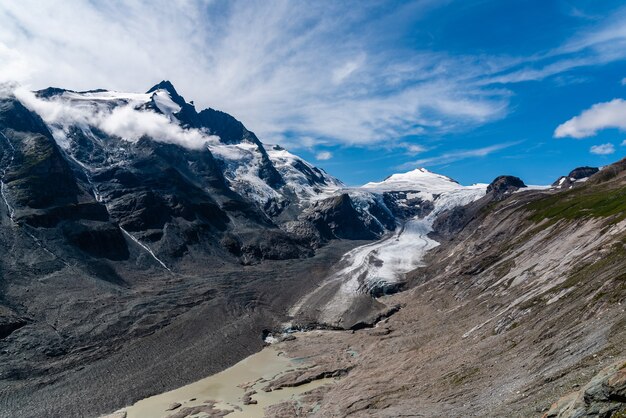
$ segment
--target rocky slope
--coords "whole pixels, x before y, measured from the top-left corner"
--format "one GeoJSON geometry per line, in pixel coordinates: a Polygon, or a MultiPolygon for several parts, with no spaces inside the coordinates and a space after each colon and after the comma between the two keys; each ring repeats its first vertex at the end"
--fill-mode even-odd
{"type": "Polygon", "coordinates": [[[574,189],[522,190],[498,197],[493,186],[485,197],[456,211],[455,217],[449,212],[436,221],[434,237],[443,243],[427,253],[424,266],[409,273],[410,287],[408,291],[377,299],[380,304],[402,307],[397,313],[372,327],[349,332],[321,331],[295,334],[295,340],[279,343],[279,348],[298,358],[306,358],[316,363],[312,371],[347,370],[348,376],[336,382],[330,391],[319,390],[307,398],[272,406],[268,415],[285,417],[300,414],[315,416],[479,416],[484,417],[575,416],[618,417],[626,411],[626,400],[623,396],[623,366],[626,353],[626,199],[626,160],[605,168],[574,189]],[[550,407],[552,403],[578,387],[582,389],[550,407]]]}

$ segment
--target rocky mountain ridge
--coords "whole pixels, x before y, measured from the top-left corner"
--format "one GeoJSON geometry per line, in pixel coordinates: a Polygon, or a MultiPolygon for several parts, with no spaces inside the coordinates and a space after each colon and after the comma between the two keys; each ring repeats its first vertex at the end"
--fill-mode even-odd
{"type": "Polygon", "coordinates": [[[155,259],[176,263],[183,254],[210,251],[236,257],[246,263],[261,259],[302,257],[332,239],[374,239],[396,229],[405,219],[427,212],[433,194],[456,184],[449,179],[421,170],[422,180],[410,175],[402,188],[387,181],[358,188],[347,188],[338,180],[279,146],[265,147],[256,136],[230,115],[209,108],[199,112],[177,93],[170,81],[163,81],[142,94],[96,90],[81,92],[52,88],[3,99],[5,141],[1,144],[3,156],[18,157],[14,165],[5,165],[5,171],[22,167],[20,171],[5,173],[3,195],[11,206],[18,208],[16,221],[33,226],[53,227],[65,220],[61,202],[21,201],[18,195],[26,193],[45,200],[46,192],[58,198],[72,192],[67,198],[82,211],[99,210],[101,214],[70,215],[81,219],[76,227],[95,239],[103,228],[109,231],[101,239],[105,246],[118,247],[120,233],[149,248],[155,259]],[[56,164],[58,189],[44,187],[28,170],[56,164]],[[120,227],[115,245],[107,244],[106,238],[115,235],[110,226],[99,225],[89,232],[88,222],[113,222],[120,227]],[[260,242],[250,235],[267,237],[271,244],[260,242]],[[35,166],[23,165],[24,158],[30,159],[35,166]],[[31,148],[21,149],[27,137],[31,148]],[[29,126],[18,123],[30,118],[29,126]],[[262,229],[268,231],[261,234],[253,231],[262,229]]]}
{"type": "Polygon", "coordinates": [[[94,416],[217,371],[262,348],[264,336],[288,326],[307,329],[318,327],[355,332],[323,331],[299,335],[285,350],[315,359],[322,368],[334,362],[349,372],[346,385],[310,406],[324,416],[365,415],[393,416],[404,408],[434,414],[478,413],[487,416],[508,416],[507,407],[527,417],[563,393],[551,382],[568,381],[623,352],[623,297],[624,161],[599,170],[583,166],[546,188],[527,187],[518,177],[501,176],[488,185],[462,186],[453,180],[421,168],[353,189],[281,147],[266,145],[231,115],[212,109],[198,111],[165,80],[142,94],[98,90],[80,92],[51,88],[33,93],[24,91],[0,98],[0,244],[10,255],[0,259],[0,416],[94,416]],[[515,397],[490,402],[495,382],[508,390],[532,391],[533,403],[515,397]],[[534,361],[513,363],[511,376],[485,359],[489,355],[502,362],[529,355],[534,361]],[[360,347],[358,356],[344,357],[346,344],[360,347]],[[426,387],[413,380],[413,376],[428,376],[426,387]],[[76,406],[77,399],[91,399],[91,406],[76,406]],[[397,377],[415,386],[393,386],[397,377]],[[392,362],[391,372],[377,367],[392,362]],[[443,384],[435,375],[446,371],[443,384]],[[551,381],[541,383],[531,373],[551,381]]]}

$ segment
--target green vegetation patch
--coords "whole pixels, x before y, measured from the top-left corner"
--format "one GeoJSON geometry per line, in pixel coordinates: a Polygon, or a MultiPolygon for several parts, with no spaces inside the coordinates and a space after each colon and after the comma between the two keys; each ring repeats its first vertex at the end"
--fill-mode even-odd
{"type": "Polygon", "coordinates": [[[533,212],[529,219],[536,222],[546,219],[556,221],[562,219],[578,219],[592,217],[601,218],[614,217],[613,222],[618,222],[626,218],[626,185],[618,188],[611,188],[605,187],[599,190],[595,190],[589,187],[580,187],[567,191],[544,197],[528,204],[528,208],[533,212]]]}

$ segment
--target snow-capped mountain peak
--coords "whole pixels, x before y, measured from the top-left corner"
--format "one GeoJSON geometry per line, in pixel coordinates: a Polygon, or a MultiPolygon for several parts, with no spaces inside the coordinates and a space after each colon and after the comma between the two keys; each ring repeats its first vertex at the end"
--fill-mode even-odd
{"type": "Polygon", "coordinates": [[[405,173],[399,173],[391,175],[381,182],[369,182],[361,187],[365,189],[379,191],[419,191],[431,193],[442,193],[448,191],[455,190],[463,187],[457,182],[449,177],[431,172],[424,168],[418,168],[405,173]]]}
{"type": "Polygon", "coordinates": [[[314,166],[303,159],[295,155],[278,145],[266,145],[267,152],[270,159],[278,171],[284,179],[287,187],[291,188],[301,201],[308,200],[321,196],[327,196],[346,186],[339,180],[331,176],[323,170],[314,166]]]}

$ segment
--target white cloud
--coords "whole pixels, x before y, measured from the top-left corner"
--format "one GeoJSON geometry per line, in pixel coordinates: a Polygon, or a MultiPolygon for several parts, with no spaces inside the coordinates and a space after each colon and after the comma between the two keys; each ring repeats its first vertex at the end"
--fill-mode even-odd
{"type": "Polygon", "coordinates": [[[401,49],[397,38],[405,34],[400,28],[390,32],[387,28],[405,25],[408,18],[414,23],[433,9],[450,2],[421,0],[395,7],[373,3],[359,3],[359,7],[343,2],[307,3],[277,0],[268,6],[267,2],[237,1],[224,2],[200,1],[140,0],[132,2],[99,2],[72,0],[4,0],[0,6],[0,79],[20,80],[36,89],[52,85],[78,90],[101,88],[141,92],[162,79],[171,79],[181,94],[201,107],[211,106],[236,116],[264,141],[311,147],[324,143],[388,145],[406,136],[465,130],[507,116],[510,93],[499,84],[542,79],[578,66],[602,63],[626,57],[624,15],[609,19],[591,31],[575,36],[563,46],[529,56],[454,56],[444,52],[401,49]]]}
{"type": "Polygon", "coordinates": [[[415,144],[405,144],[404,146],[408,154],[419,154],[424,152],[427,151],[427,148],[421,145],[415,144]]]}
{"type": "Polygon", "coordinates": [[[519,144],[519,142],[510,142],[508,143],[503,143],[476,149],[468,150],[458,150],[444,153],[438,156],[425,158],[404,164],[398,167],[400,169],[406,169],[418,167],[422,167],[437,166],[454,162],[470,158],[483,157],[487,156],[493,153],[510,147],[519,144]]]}
{"type": "Polygon", "coordinates": [[[624,86],[626,86],[626,77],[621,80],[621,84],[624,86]]]}
{"type": "Polygon", "coordinates": [[[31,67],[27,58],[17,50],[9,48],[8,46],[0,42],[0,69],[0,82],[20,82],[28,80],[33,72],[33,68],[31,67]]]}
{"type": "Polygon", "coordinates": [[[607,144],[596,145],[591,147],[590,149],[590,153],[598,155],[609,155],[615,153],[615,148],[613,144],[611,143],[605,143],[607,144]]]}
{"type": "Polygon", "coordinates": [[[340,84],[363,65],[365,60],[365,54],[361,54],[356,58],[347,62],[343,65],[339,67],[334,70],[332,76],[332,80],[334,84],[340,84]]]}
{"type": "Polygon", "coordinates": [[[113,135],[127,141],[135,142],[145,135],[156,141],[177,144],[192,149],[202,149],[209,143],[218,143],[219,138],[196,129],[183,129],[177,123],[172,123],[167,116],[151,111],[140,111],[135,108],[136,104],[131,103],[111,109],[105,104],[94,107],[91,102],[83,103],[59,99],[46,100],[38,98],[31,92],[23,88],[17,88],[14,95],[27,107],[41,116],[43,120],[52,125],[55,138],[62,146],[65,141],[65,133],[68,127],[73,125],[97,127],[109,135],[113,135]]]}
{"type": "Polygon", "coordinates": [[[623,146],[626,146],[626,140],[622,141],[623,142],[619,145],[623,146]]]}
{"type": "Polygon", "coordinates": [[[319,161],[323,161],[331,159],[333,156],[332,152],[324,151],[316,154],[316,159],[319,161]]]}
{"type": "Polygon", "coordinates": [[[558,126],[553,134],[557,138],[569,137],[578,138],[583,138],[593,136],[600,130],[611,128],[616,128],[622,130],[626,130],[626,101],[622,99],[615,99],[611,101],[595,104],[591,108],[584,111],[579,115],[558,126]]]}
{"type": "Polygon", "coordinates": [[[143,91],[162,79],[170,79],[184,97],[195,101],[198,107],[213,107],[227,112],[240,119],[265,142],[283,142],[285,138],[314,137],[316,145],[325,141],[347,144],[381,144],[418,132],[466,129],[506,115],[509,93],[466,82],[468,74],[481,74],[485,68],[480,59],[469,61],[442,53],[418,51],[407,54],[394,49],[393,39],[382,40],[378,32],[364,29],[376,24],[386,27],[409,9],[414,20],[442,3],[428,0],[402,6],[397,10],[372,3],[355,8],[343,3],[307,4],[278,0],[269,7],[265,2],[229,2],[221,6],[209,1],[188,1],[146,0],[122,4],[115,2],[6,0],[0,6],[0,79],[17,79],[35,89],[55,86],[78,90],[104,88],[125,91],[143,91]]]}

